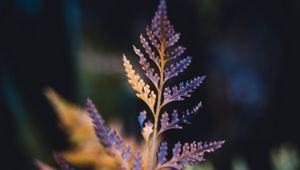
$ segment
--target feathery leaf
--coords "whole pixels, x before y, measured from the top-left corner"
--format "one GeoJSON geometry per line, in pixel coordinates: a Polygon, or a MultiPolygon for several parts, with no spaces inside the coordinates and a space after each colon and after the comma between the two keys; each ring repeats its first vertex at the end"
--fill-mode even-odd
{"type": "Polygon", "coordinates": [[[214,151],[218,149],[223,145],[225,141],[217,141],[206,143],[198,142],[196,143],[195,141],[191,143],[186,143],[182,146],[180,142],[176,143],[174,147],[172,151],[173,151],[173,155],[171,159],[163,164],[159,166],[155,169],[172,168],[173,168],[177,170],[181,170],[185,164],[191,165],[195,165],[203,161],[204,161],[204,157],[205,153],[209,153],[214,151]]]}
{"type": "Polygon", "coordinates": [[[174,64],[171,64],[169,68],[167,68],[164,70],[165,76],[165,81],[166,81],[171,78],[176,76],[180,73],[181,73],[190,65],[192,57],[189,56],[185,58],[174,64]]]}
{"type": "Polygon", "coordinates": [[[160,79],[159,75],[156,72],[155,74],[154,68],[151,67],[150,64],[144,56],[139,49],[134,46],[133,47],[133,48],[135,52],[139,57],[140,58],[139,62],[142,67],[142,68],[145,72],[145,74],[152,82],[155,86],[156,88],[158,87],[158,83],[160,79]]]}
{"type": "MultiPolygon", "coordinates": [[[[173,155],[171,159],[167,161],[168,149],[167,142],[162,142],[159,147],[161,133],[170,129],[182,129],[182,123],[190,123],[191,116],[195,115],[201,106],[201,102],[192,109],[184,111],[180,115],[175,108],[170,115],[166,111],[161,115],[163,107],[167,104],[174,101],[181,101],[190,96],[193,91],[200,86],[205,78],[205,76],[199,76],[189,81],[182,82],[177,86],[170,87],[166,85],[167,80],[185,71],[191,62],[191,57],[188,56],[169,65],[170,60],[175,59],[183,54],[186,48],[175,44],[180,40],[180,33],[176,33],[174,27],[168,18],[167,13],[166,0],[161,0],[149,27],[147,25],[146,32],[147,36],[146,39],[142,33],[140,36],[140,41],[144,49],[144,53],[133,45],[133,50],[139,57],[139,62],[143,70],[155,87],[155,92],[150,89],[150,85],[146,84],[137,72],[133,68],[129,60],[123,54],[123,62],[128,80],[132,87],[136,91],[136,96],[144,101],[150,109],[153,116],[153,120],[147,120],[147,111],[141,111],[138,117],[138,121],[141,128],[141,132],[146,144],[147,161],[143,162],[141,154],[135,151],[136,147],[131,148],[130,145],[126,144],[116,131],[107,126],[92,101],[88,98],[86,106],[92,120],[93,128],[90,123],[90,133],[94,138],[94,143],[98,145],[97,140],[103,146],[102,151],[109,157],[113,158],[117,168],[121,170],[141,170],[145,167],[148,170],[171,169],[182,170],[186,164],[193,165],[197,164],[204,160],[204,155],[217,149],[223,145],[224,141],[220,141],[207,143],[198,142],[186,143],[183,146],[179,141],[172,150],[173,155]],[[157,68],[153,68],[152,63],[156,64],[157,68]],[[134,157],[131,153],[136,153],[134,157]],[[96,135],[92,133],[93,129],[96,135]]],[[[59,166],[64,170],[73,170],[60,154],[54,154],[55,159],[59,166]]]]}
{"type": "Polygon", "coordinates": [[[156,95],[154,91],[150,90],[150,86],[144,82],[144,80],[133,70],[132,66],[124,54],[123,59],[124,65],[126,73],[127,73],[128,81],[132,86],[132,88],[136,91],[136,95],[146,103],[152,111],[154,110],[154,106],[156,99],[156,95]]]}
{"type": "Polygon", "coordinates": [[[182,46],[179,46],[175,48],[166,54],[166,60],[169,61],[173,59],[175,59],[183,54],[186,49],[186,48],[182,46]]]}
{"type": "Polygon", "coordinates": [[[168,149],[167,142],[162,142],[159,149],[158,156],[157,155],[158,159],[158,164],[162,164],[166,162],[167,160],[166,156],[167,156],[168,153],[167,152],[168,149]]]}
{"type": "Polygon", "coordinates": [[[163,113],[160,122],[161,120],[161,128],[159,133],[161,133],[167,130],[172,129],[180,129],[184,128],[179,124],[186,123],[191,123],[189,122],[192,116],[196,114],[199,109],[202,105],[202,103],[200,102],[190,110],[188,109],[184,112],[181,113],[181,117],[178,116],[178,112],[175,108],[172,113],[171,120],[170,122],[169,115],[166,111],[164,114],[163,113]]]}
{"type": "Polygon", "coordinates": [[[88,98],[86,104],[87,109],[90,114],[90,116],[94,125],[94,130],[99,141],[106,149],[108,149],[112,146],[113,142],[114,141],[109,140],[111,135],[111,129],[107,126],[106,125],[104,121],[93,103],[91,99],[88,98]]]}
{"type": "Polygon", "coordinates": [[[134,159],[132,170],[142,170],[142,158],[140,154],[141,153],[137,153],[134,159]]]}
{"type": "MultiPolygon", "coordinates": [[[[145,50],[145,51],[148,55],[150,59],[154,61],[154,63],[158,66],[156,67],[160,67],[160,60],[158,56],[156,56],[156,54],[152,49],[144,36],[141,33],[140,37],[140,41],[142,45],[145,50]]],[[[138,53],[137,55],[139,55],[141,57],[138,53]]]]}
{"type": "Polygon", "coordinates": [[[111,129],[107,126],[97,110],[91,99],[90,100],[88,97],[86,106],[94,125],[94,129],[99,141],[104,147],[108,154],[116,158],[117,158],[118,165],[120,169],[128,169],[128,161],[130,158],[130,148],[128,144],[124,145],[122,139],[116,132],[114,129],[111,129]]]}
{"type": "Polygon", "coordinates": [[[122,156],[123,160],[128,161],[131,159],[131,155],[130,146],[128,145],[126,145],[124,150],[122,154],[122,156]]]}
{"type": "Polygon", "coordinates": [[[147,117],[147,112],[145,110],[141,112],[140,111],[140,115],[138,117],[139,124],[142,129],[143,127],[144,121],[145,121],[147,117]]]}
{"type": "Polygon", "coordinates": [[[168,18],[166,8],[166,2],[165,0],[161,0],[157,10],[155,13],[154,17],[152,20],[151,24],[151,28],[154,34],[158,39],[162,39],[163,37],[170,38],[175,34],[174,26],[172,25],[171,24],[168,18]]]}
{"type": "Polygon", "coordinates": [[[199,87],[201,83],[202,83],[205,78],[205,76],[199,76],[190,81],[186,81],[186,83],[181,82],[179,85],[179,87],[177,86],[173,86],[171,90],[170,87],[166,87],[164,90],[164,100],[163,105],[165,105],[170,102],[175,101],[180,101],[184,100],[184,97],[190,97],[192,92],[198,87],[199,87]]]}
{"type": "Polygon", "coordinates": [[[146,31],[148,38],[154,47],[158,50],[159,50],[160,46],[160,45],[154,34],[152,30],[147,26],[146,29],[146,31]]]}
{"type": "Polygon", "coordinates": [[[170,47],[174,45],[180,38],[180,33],[177,33],[175,34],[170,37],[169,38],[166,43],[168,48],[169,47],[170,47]]]}

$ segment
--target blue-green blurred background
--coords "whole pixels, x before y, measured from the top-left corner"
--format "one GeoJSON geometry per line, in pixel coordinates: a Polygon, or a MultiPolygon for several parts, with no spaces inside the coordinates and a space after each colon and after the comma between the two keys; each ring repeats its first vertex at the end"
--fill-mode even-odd
{"type": "MultiPolygon", "coordinates": [[[[125,53],[138,69],[138,58],[132,54],[132,44],[139,46],[138,37],[150,22],[159,1],[125,0],[121,1],[85,0],[0,0],[0,83],[1,169],[35,169],[32,160],[37,157],[51,164],[51,151],[68,149],[67,137],[57,125],[57,116],[43,94],[45,87],[52,87],[68,100],[83,106],[87,96],[92,97],[107,121],[118,117],[124,123],[127,134],[138,134],[137,114],[145,105],[135,97],[127,82],[122,65],[122,54],[125,53]]],[[[176,80],[185,80],[197,75],[207,75],[206,81],[190,100],[173,105],[180,110],[193,105],[202,100],[204,107],[200,112],[184,130],[168,133],[169,143],[174,143],[179,137],[181,141],[224,139],[227,141],[223,148],[208,158],[217,170],[231,170],[235,161],[240,159],[239,170],[262,170],[277,169],[271,155],[277,148],[288,147],[286,155],[294,157],[284,159],[281,169],[294,170],[299,168],[299,100],[299,64],[297,60],[300,56],[300,25],[300,2],[295,0],[167,0],[169,16],[176,29],[182,36],[180,43],[188,48],[185,54],[193,56],[193,61],[187,72],[176,80]]],[[[170,84],[176,84],[175,80],[170,84]]]]}

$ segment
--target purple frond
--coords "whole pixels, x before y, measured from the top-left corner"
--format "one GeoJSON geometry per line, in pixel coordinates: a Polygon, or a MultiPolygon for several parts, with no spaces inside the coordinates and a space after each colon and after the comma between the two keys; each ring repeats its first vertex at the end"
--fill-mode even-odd
{"type": "Polygon", "coordinates": [[[116,141],[117,136],[118,136],[116,131],[114,129],[111,129],[110,133],[109,131],[109,139],[107,139],[113,143],[116,141]]]}
{"type": "Polygon", "coordinates": [[[179,126],[179,123],[180,121],[177,110],[175,109],[174,111],[173,109],[171,122],[167,128],[169,128],[170,129],[171,128],[175,128],[180,129],[183,127],[179,126]]]}
{"type": "Polygon", "coordinates": [[[108,127],[105,123],[101,116],[98,112],[96,108],[91,99],[88,98],[87,101],[86,105],[94,126],[94,130],[97,137],[102,146],[105,148],[108,153],[113,155],[116,154],[120,154],[122,150],[123,146],[123,141],[121,137],[119,136],[115,130],[108,127]]]}
{"type": "Polygon", "coordinates": [[[168,53],[167,60],[175,59],[183,54],[186,49],[185,47],[179,46],[173,49],[173,50],[168,53]]]}
{"type": "Polygon", "coordinates": [[[167,112],[164,112],[161,117],[160,121],[161,127],[161,129],[166,129],[169,125],[169,116],[167,112]]]}
{"type": "Polygon", "coordinates": [[[190,81],[186,81],[186,83],[181,82],[179,85],[179,87],[177,86],[173,86],[171,90],[170,87],[166,87],[164,90],[164,105],[170,102],[175,101],[180,101],[184,100],[184,97],[190,97],[192,92],[198,87],[199,87],[201,83],[202,83],[205,78],[205,76],[199,76],[190,81]]]}
{"type": "Polygon", "coordinates": [[[168,18],[166,9],[167,9],[165,0],[161,0],[157,10],[155,13],[153,20],[152,18],[151,28],[153,32],[153,33],[158,39],[162,39],[162,36],[167,38],[168,39],[174,35],[175,33],[174,26],[172,25],[171,24],[168,18]]]}
{"type": "Polygon", "coordinates": [[[160,120],[161,122],[161,126],[160,133],[161,133],[167,130],[172,129],[182,129],[182,128],[179,124],[181,120],[181,119],[178,118],[178,115],[177,110],[173,110],[171,121],[170,123],[170,120],[169,115],[166,111],[164,114],[163,113],[160,120]]]}
{"type": "Polygon", "coordinates": [[[131,159],[131,155],[130,146],[128,145],[126,145],[124,150],[122,154],[122,156],[123,160],[128,161],[131,159]]]}
{"type": "Polygon", "coordinates": [[[199,102],[199,103],[190,110],[191,109],[188,109],[184,112],[182,114],[181,121],[184,123],[190,123],[190,119],[195,115],[202,106],[202,102],[199,102]]]}
{"type": "Polygon", "coordinates": [[[161,26],[162,24],[160,23],[164,22],[165,18],[167,17],[166,6],[166,2],[163,0],[161,0],[159,5],[157,11],[156,11],[151,23],[151,29],[152,29],[155,36],[159,39],[161,39],[161,26]]]}
{"type": "Polygon", "coordinates": [[[145,72],[147,77],[151,80],[156,87],[158,86],[158,82],[160,78],[159,76],[150,65],[150,64],[141,52],[141,51],[134,46],[133,47],[133,48],[135,52],[139,57],[140,58],[139,62],[142,67],[142,68],[145,72]]]}
{"type": "Polygon", "coordinates": [[[177,33],[173,35],[167,40],[166,45],[167,43],[167,47],[171,47],[172,46],[177,42],[178,42],[178,41],[180,38],[180,33],[177,33]]]}
{"type": "Polygon", "coordinates": [[[161,133],[167,130],[172,129],[180,129],[184,128],[181,125],[181,124],[186,123],[190,123],[190,119],[194,116],[202,105],[202,104],[200,101],[199,103],[190,110],[191,109],[188,109],[184,112],[182,112],[180,117],[178,116],[178,112],[175,108],[172,113],[171,120],[170,122],[169,114],[166,112],[163,114],[162,115],[160,120],[161,122],[161,126],[160,133],[161,133]]]}
{"type": "Polygon", "coordinates": [[[180,73],[181,73],[190,65],[192,57],[188,56],[189,57],[184,58],[178,62],[174,64],[171,64],[170,67],[165,69],[164,71],[165,75],[165,79],[167,80],[178,75],[180,73]]]}
{"type": "Polygon", "coordinates": [[[160,46],[160,45],[152,30],[147,26],[146,28],[146,32],[148,36],[148,38],[154,47],[158,50],[159,50],[160,46]]]}
{"type": "Polygon", "coordinates": [[[141,153],[137,153],[134,159],[132,170],[142,170],[142,158],[140,154],[141,153]]]}
{"type": "Polygon", "coordinates": [[[179,142],[174,146],[173,151],[173,155],[171,160],[165,163],[165,167],[172,167],[178,170],[182,169],[184,164],[195,165],[203,161],[204,161],[204,157],[205,153],[209,153],[214,151],[218,149],[223,145],[225,141],[218,141],[206,143],[198,142],[197,144],[195,141],[191,143],[186,143],[182,146],[180,142],[179,142]]]}
{"type": "Polygon", "coordinates": [[[177,159],[180,158],[181,152],[181,147],[182,145],[180,141],[178,142],[177,142],[172,150],[173,156],[173,158],[177,159]]]}
{"type": "Polygon", "coordinates": [[[98,112],[94,104],[91,99],[88,98],[86,104],[87,109],[90,114],[90,116],[94,125],[94,129],[97,137],[98,137],[99,142],[106,148],[110,148],[112,146],[113,142],[113,141],[109,140],[111,139],[110,137],[111,129],[105,125],[105,123],[101,116],[98,112]]]}
{"type": "Polygon", "coordinates": [[[140,115],[138,117],[139,124],[142,129],[143,127],[144,121],[145,121],[147,117],[147,112],[145,110],[141,112],[140,111],[140,115]]]}
{"type": "Polygon", "coordinates": [[[166,162],[167,160],[166,156],[167,156],[168,153],[167,152],[168,149],[167,142],[162,142],[159,148],[158,157],[158,164],[162,164],[166,162]]]}
{"type": "MultiPolygon", "coordinates": [[[[145,50],[145,51],[148,55],[150,59],[154,61],[154,62],[159,68],[160,64],[160,60],[158,56],[157,57],[155,53],[152,49],[144,36],[141,33],[140,37],[140,41],[142,45],[145,50]]],[[[141,57],[140,52],[137,52],[139,53],[135,53],[141,57]]]]}
{"type": "Polygon", "coordinates": [[[60,168],[62,170],[75,170],[75,169],[71,167],[63,157],[61,154],[54,152],[53,155],[56,162],[60,168]]]}
{"type": "Polygon", "coordinates": [[[123,140],[122,139],[118,134],[115,139],[115,146],[116,150],[121,151],[123,147],[123,140]]]}

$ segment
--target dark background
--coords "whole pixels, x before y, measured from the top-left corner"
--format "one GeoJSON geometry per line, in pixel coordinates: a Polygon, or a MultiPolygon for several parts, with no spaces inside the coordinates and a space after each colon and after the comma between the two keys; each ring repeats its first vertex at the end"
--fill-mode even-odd
{"type": "MultiPolygon", "coordinates": [[[[0,85],[1,167],[8,169],[35,169],[31,158],[36,157],[51,163],[51,150],[61,150],[68,147],[67,137],[57,125],[57,119],[53,109],[43,95],[44,88],[50,86],[67,99],[83,106],[86,96],[92,96],[107,120],[118,116],[126,126],[127,133],[134,134],[138,133],[136,118],[139,109],[144,107],[143,103],[137,100],[128,85],[122,66],[122,53],[126,53],[137,67],[137,59],[131,50],[132,43],[139,46],[138,37],[140,33],[144,33],[145,27],[150,22],[159,1],[146,1],[134,0],[128,1],[72,0],[0,0],[0,85]]],[[[189,107],[201,100],[205,106],[193,120],[193,124],[186,126],[184,131],[169,132],[170,143],[174,143],[180,137],[181,141],[226,139],[225,147],[207,159],[212,160],[216,169],[227,170],[231,169],[233,159],[237,156],[244,158],[249,169],[258,170],[273,169],[270,154],[274,148],[278,148],[285,145],[292,146],[292,150],[299,151],[299,69],[300,45],[299,41],[300,3],[296,0],[186,0],[167,0],[169,16],[176,29],[182,36],[180,43],[187,47],[186,55],[193,55],[193,62],[188,71],[176,80],[184,80],[199,74],[208,76],[203,86],[188,100],[182,103],[182,108],[189,107]]]]}

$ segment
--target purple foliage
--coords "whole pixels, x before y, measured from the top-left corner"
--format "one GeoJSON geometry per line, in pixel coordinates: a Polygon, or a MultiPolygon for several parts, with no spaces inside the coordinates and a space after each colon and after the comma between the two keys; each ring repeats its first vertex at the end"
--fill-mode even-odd
{"type": "Polygon", "coordinates": [[[108,127],[105,123],[101,116],[98,112],[96,108],[91,99],[88,98],[87,101],[86,105],[94,126],[94,130],[97,137],[99,141],[109,154],[114,155],[121,152],[124,145],[123,142],[122,138],[119,136],[115,130],[108,127]]]}
{"type": "MultiPolygon", "coordinates": [[[[151,28],[155,36],[159,39],[167,38],[167,41],[174,42],[175,42],[177,38],[175,37],[174,36],[175,32],[174,27],[170,22],[168,18],[166,9],[167,9],[165,0],[161,0],[157,11],[156,11],[151,23],[151,28]]],[[[179,40],[179,37],[178,38],[179,40]]]]}
{"type": "Polygon", "coordinates": [[[168,60],[175,59],[183,54],[186,49],[185,47],[179,46],[177,47],[170,52],[168,58],[167,56],[168,60]]]}
{"type": "Polygon", "coordinates": [[[203,161],[204,161],[204,157],[205,153],[207,153],[215,151],[215,150],[220,148],[224,143],[224,141],[218,141],[206,143],[205,141],[204,145],[202,142],[195,142],[195,141],[191,143],[186,143],[183,145],[179,142],[176,144],[172,150],[173,154],[171,159],[163,164],[162,165],[161,164],[159,169],[164,168],[172,168],[178,170],[182,170],[184,164],[195,165],[203,161]]]}
{"type": "Polygon", "coordinates": [[[144,121],[146,120],[147,116],[146,117],[147,113],[144,109],[144,111],[140,112],[140,115],[138,117],[139,124],[142,129],[143,127],[144,121]]]}
{"type": "Polygon", "coordinates": [[[205,141],[204,145],[202,142],[198,142],[196,143],[195,141],[191,143],[185,143],[182,148],[182,152],[180,155],[180,157],[176,158],[179,160],[176,162],[186,163],[190,165],[195,165],[203,161],[204,161],[204,154],[207,153],[215,151],[215,150],[220,148],[224,143],[226,141],[218,141],[206,143],[205,141]]]}
{"type": "Polygon", "coordinates": [[[178,116],[178,112],[175,108],[172,113],[171,120],[170,122],[169,114],[166,112],[163,114],[162,115],[160,120],[161,122],[161,126],[160,133],[161,133],[167,130],[172,129],[180,129],[184,128],[179,124],[186,123],[190,123],[189,121],[193,115],[195,115],[199,109],[202,105],[202,103],[200,102],[190,110],[188,109],[184,112],[181,113],[181,117],[178,116]]]}
{"type": "Polygon", "coordinates": [[[142,170],[142,158],[140,154],[141,153],[137,153],[134,159],[132,170],[142,170]]]}
{"type": "Polygon", "coordinates": [[[180,156],[181,150],[181,146],[182,146],[180,141],[178,142],[177,142],[172,150],[173,158],[178,159],[180,156]]]}
{"type": "MultiPolygon", "coordinates": [[[[140,40],[146,55],[139,49],[133,46],[134,53],[139,56],[139,62],[146,75],[156,87],[154,91],[150,90],[150,85],[146,84],[144,80],[136,72],[125,55],[123,59],[129,82],[137,93],[137,96],[143,100],[150,108],[153,118],[149,120],[147,117],[147,111],[140,112],[138,119],[142,135],[145,141],[145,147],[147,147],[147,162],[142,163],[142,157],[140,153],[132,154],[130,145],[126,144],[116,131],[107,126],[91,99],[87,98],[86,106],[93,124],[94,131],[100,143],[110,156],[114,157],[118,168],[122,170],[142,170],[143,166],[149,170],[171,169],[182,170],[186,164],[195,165],[203,161],[206,153],[212,152],[221,147],[225,141],[218,141],[206,143],[198,142],[186,143],[183,145],[179,142],[173,147],[171,159],[167,159],[168,151],[168,146],[167,142],[162,142],[159,147],[162,132],[172,129],[183,129],[182,124],[186,123],[190,123],[190,119],[196,114],[201,106],[201,101],[190,110],[188,109],[180,113],[174,108],[170,115],[163,107],[169,103],[175,101],[181,101],[190,96],[192,92],[200,86],[204,80],[206,76],[198,76],[191,80],[179,83],[179,85],[171,87],[165,84],[171,78],[176,76],[180,73],[184,72],[191,63],[192,57],[188,56],[176,62],[169,64],[170,60],[175,59],[183,54],[186,49],[185,47],[174,45],[180,40],[180,33],[176,33],[174,27],[169,20],[167,14],[166,0],[160,0],[160,3],[151,22],[151,26],[146,28],[147,40],[141,33],[140,40]],[[151,67],[155,63],[157,67],[151,67]],[[146,59],[151,58],[150,62],[146,59]]],[[[55,160],[62,170],[73,170],[63,158],[61,155],[54,153],[55,160]]],[[[133,147],[134,152],[139,147],[133,147]]]]}
{"type": "Polygon", "coordinates": [[[122,157],[125,161],[129,161],[131,159],[131,155],[130,146],[128,145],[126,145],[124,151],[122,155],[122,157]]]}
{"type": "Polygon", "coordinates": [[[154,51],[153,51],[146,39],[146,37],[145,39],[141,33],[140,37],[140,41],[142,45],[145,50],[145,51],[148,55],[150,59],[154,61],[158,67],[160,66],[159,61],[160,63],[160,60],[158,56],[157,57],[154,51]]]}
{"type": "Polygon", "coordinates": [[[164,71],[166,79],[165,77],[166,81],[167,80],[178,75],[180,73],[181,73],[190,65],[192,57],[188,56],[189,57],[184,58],[178,62],[176,62],[174,66],[174,64],[171,64],[169,68],[166,68],[164,71]]]}
{"type": "Polygon", "coordinates": [[[198,76],[193,79],[194,80],[186,81],[185,83],[181,82],[179,85],[179,87],[177,86],[173,86],[171,90],[170,87],[166,87],[164,91],[164,104],[166,104],[173,101],[180,101],[184,100],[184,97],[190,97],[192,92],[201,85],[201,84],[205,78],[205,76],[198,76]]]}
{"type": "Polygon", "coordinates": [[[111,133],[111,129],[107,126],[106,125],[100,114],[98,112],[96,108],[91,99],[88,98],[86,103],[87,109],[90,114],[90,116],[94,125],[94,129],[97,137],[98,137],[99,142],[106,148],[112,147],[113,141],[110,140],[111,133]]]}
{"type": "Polygon", "coordinates": [[[167,41],[167,43],[166,41],[167,47],[171,47],[172,46],[177,42],[178,42],[178,41],[180,38],[180,33],[177,33],[171,36],[170,37],[167,41]]]}
{"type": "Polygon", "coordinates": [[[142,68],[145,72],[145,74],[153,83],[156,87],[158,86],[158,82],[160,78],[158,74],[156,72],[155,74],[154,68],[151,67],[150,64],[144,56],[142,52],[134,46],[133,47],[133,48],[135,52],[140,58],[139,62],[142,67],[142,68]]]}
{"type": "Polygon", "coordinates": [[[148,38],[154,47],[158,50],[159,50],[160,46],[160,45],[152,30],[147,26],[146,29],[147,34],[148,38]]]}
{"type": "Polygon", "coordinates": [[[169,123],[169,116],[167,112],[166,112],[162,114],[160,121],[161,125],[161,129],[166,129],[168,127],[169,123]]]}
{"type": "Polygon", "coordinates": [[[159,148],[158,157],[158,164],[162,164],[166,162],[167,160],[166,156],[167,156],[168,153],[167,152],[168,149],[167,142],[162,142],[159,148]]]}

